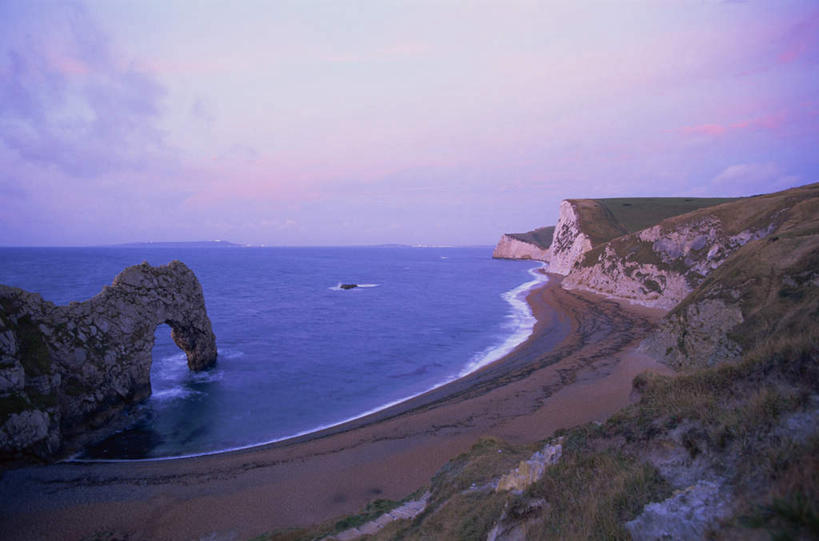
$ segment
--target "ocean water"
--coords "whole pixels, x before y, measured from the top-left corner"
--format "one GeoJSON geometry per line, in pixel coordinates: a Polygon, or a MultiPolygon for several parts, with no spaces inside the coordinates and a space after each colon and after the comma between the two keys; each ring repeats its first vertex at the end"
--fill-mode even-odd
{"type": "Polygon", "coordinates": [[[146,261],[155,265],[178,259],[186,263],[201,281],[220,356],[214,369],[199,373],[188,372],[184,354],[174,345],[167,325],[157,327],[151,374],[153,395],[139,406],[140,422],[83,452],[82,459],[140,459],[195,455],[274,441],[336,424],[392,404],[450,381],[504,355],[528,336],[535,321],[524,300],[527,291],[543,279],[535,263],[491,260],[491,247],[444,248],[374,247],[336,248],[0,248],[0,282],[33,291],[58,304],[85,300],[95,295],[126,266],[146,261]],[[356,283],[365,286],[347,290],[338,287],[342,283],[356,283]]]}

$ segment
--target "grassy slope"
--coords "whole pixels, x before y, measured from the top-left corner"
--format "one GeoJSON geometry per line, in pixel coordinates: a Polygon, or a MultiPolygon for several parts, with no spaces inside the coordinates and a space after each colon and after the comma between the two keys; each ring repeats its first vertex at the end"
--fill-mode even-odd
{"type": "Polygon", "coordinates": [[[544,249],[548,248],[551,245],[555,226],[547,226],[549,227],[544,227],[533,230],[526,233],[515,233],[509,234],[509,236],[518,240],[532,244],[544,249]]]}
{"type": "Polygon", "coordinates": [[[673,198],[658,197],[654,198],[618,198],[598,199],[594,200],[607,209],[618,223],[626,232],[631,233],[647,228],[671,217],[683,214],[699,209],[709,207],[736,200],[736,198],[673,198]]]}
{"type": "Polygon", "coordinates": [[[647,228],[669,218],[700,209],[736,200],[729,198],[613,198],[609,199],[571,199],[578,211],[581,230],[589,236],[593,246],[599,246],[615,238],[647,228]]]}

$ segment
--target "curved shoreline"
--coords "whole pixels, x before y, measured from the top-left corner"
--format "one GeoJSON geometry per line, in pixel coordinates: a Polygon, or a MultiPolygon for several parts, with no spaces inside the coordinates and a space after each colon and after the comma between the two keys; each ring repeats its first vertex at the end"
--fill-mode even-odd
{"type": "Polygon", "coordinates": [[[65,463],[7,471],[0,480],[0,531],[5,539],[49,538],[59,531],[65,538],[80,538],[101,531],[121,533],[135,539],[197,538],[206,535],[247,538],[275,529],[303,526],[361,510],[367,502],[377,498],[400,499],[424,485],[441,466],[485,435],[499,437],[515,443],[534,443],[547,437],[556,429],[605,418],[628,403],[633,375],[645,369],[663,370],[634,349],[658,316],[607,300],[560,288],[560,277],[551,275],[547,284],[530,292],[527,299],[538,320],[531,337],[504,358],[473,373],[409,401],[341,426],[287,441],[248,449],[173,461],[116,463],[65,463]]]}
{"type": "MultiPolygon", "coordinates": [[[[501,360],[519,347],[523,346],[534,333],[538,320],[527,300],[532,290],[548,282],[545,263],[527,270],[535,279],[524,283],[500,295],[511,305],[513,310],[517,309],[516,302],[521,302],[527,306],[530,316],[534,321],[525,332],[528,336],[521,336],[521,330],[517,329],[498,346],[493,346],[475,354],[473,358],[480,358],[475,362],[471,361],[455,376],[436,384],[425,390],[370,409],[350,418],[322,426],[314,427],[298,433],[271,440],[230,448],[180,455],[158,457],[113,459],[79,458],[80,452],[58,462],[63,463],[78,463],[83,464],[106,463],[154,462],[180,460],[231,453],[280,444],[286,444],[291,441],[308,441],[312,436],[321,437],[331,430],[342,428],[347,425],[399,406],[466,377],[473,373],[501,360]],[[517,299],[522,295],[524,299],[517,299]]],[[[376,287],[375,283],[364,285],[376,287]]]]}

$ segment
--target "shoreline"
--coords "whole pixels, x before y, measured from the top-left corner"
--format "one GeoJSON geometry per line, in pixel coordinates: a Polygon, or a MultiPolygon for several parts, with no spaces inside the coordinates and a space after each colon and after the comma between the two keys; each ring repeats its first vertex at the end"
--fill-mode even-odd
{"type": "Polygon", "coordinates": [[[279,528],[300,527],[358,511],[375,498],[401,499],[424,485],[441,466],[484,436],[497,436],[513,443],[536,443],[560,428],[605,418],[629,403],[632,376],[646,368],[663,372],[665,367],[636,352],[636,346],[659,315],[636,311],[609,300],[562,289],[560,276],[548,274],[548,282],[529,291],[527,300],[537,321],[530,337],[504,357],[465,376],[409,400],[353,421],[292,439],[244,449],[184,459],[121,462],[63,463],[7,471],[0,480],[0,530],[8,540],[47,536],[57,530],[66,537],[81,538],[99,531],[112,531],[140,538],[168,539],[216,534],[246,538],[279,528]]]}
{"type": "Polygon", "coordinates": [[[473,355],[472,359],[479,358],[476,365],[472,360],[456,375],[434,385],[428,389],[373,408],[352,417],[323,426],[314,427],[298,433],[271,440],[230,448],[179,455],[160,457],[110,459],[88,458],[80,458],[82,451],[59,461],[59,463],[78,463],[83,464],[106,463],[155,462],[189,459],[250,450],[270,446],[287,444],[292,441],[308,441],[314,437],[323,437],[329,430],[342,429],[352,423],[367,419],[376,414],[390,410],[464,378],[490,365],[501,361],[516,349],[523,346],[534,334],[539,321],[545,317],[538,318],[528,300],[530,292],[550,282],[544,264],[532,268],[527,271],[534,279],[524,283],[500,295],[511,305],[513,311],[517,308],[516,301],[528,306],[529,318],[535,320],[527,331],[527,336],[517,340],[510,347],[509,342],[515,340],[522,330],[517,329],[499,345],[490,347],[473,355]]]}

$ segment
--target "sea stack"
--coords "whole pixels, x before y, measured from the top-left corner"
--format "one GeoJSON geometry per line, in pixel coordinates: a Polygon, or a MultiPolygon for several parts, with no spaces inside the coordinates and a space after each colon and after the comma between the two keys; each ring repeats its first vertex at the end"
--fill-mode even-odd
{"type": "Polygon", "coordinates": [[[181,262],[173,261],[167,265],[155,267],[145,263],[127,268],[97,295],[88,301],[59,306],[45,300],[38,294],[0,284],[0,443],[0,459],[33,457],[52,459],[121,427],[120,412],[151,394],[150,371],[155,328],[164,323],[171,327],[173,340],[186,353],[189,369],[196,371],[211,367],[217,359],[217,350],[200,283],[193,272],[181,262]]]}

